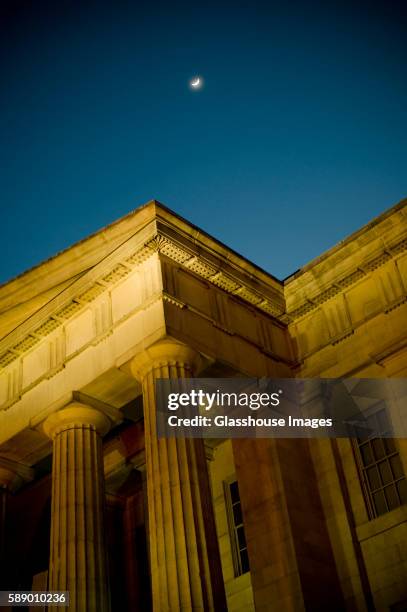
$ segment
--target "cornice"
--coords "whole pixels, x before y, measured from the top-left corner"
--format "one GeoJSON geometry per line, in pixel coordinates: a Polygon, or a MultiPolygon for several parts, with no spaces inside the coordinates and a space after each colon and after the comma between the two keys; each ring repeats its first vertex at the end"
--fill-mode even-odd
{"type": "Polygon", "coordinates": [[[278,291],[248,274],[243,270],[237,270],[210,252],[206,252],[194,245],[177,241],[163,233],[158,233],[147,245],[148,247],[219,288],[229,294],[234,296],[272,316],[278,319],[284,312],[285,306],[282,290],[278,291]]]}
{"type": "Polygon", "coordinates": [[[398,233],[397,243],[402,238],[403,230],[405,238],[405,230],[407,219],[407,198],[405,198],[379,215],[363,226],[340,241],[332,247],[325,251],[303,266],[298,270],[284,279],[284,285],[287,286],[304,276],[308,272],[312,272],[318,267],[325,264],[329,261],[336,263],[343,258],[349,248],[354,250],[354,252],[359,252],[365,246],[380,238],[384,244],[387,244],[386,239],[391,233],[394,236],[400,228],[402,229],[398,233]]]}
{"type": "Polygon", "coordinates": [[[104,292],[111,289],[130,273],[138,265],[152,255],[151,250],[144,246],[155,231],[155,224],[150,224],[86,273],[79,279],[40,309],[4,338],[0,342],[0,369],[5,367],[37,344],[44,338],[64,324],[104,292]]]}
{"type": "MultiPolygon", "coordinates": [[[[391,260],[395,260],[398,256],[407,250],[407,238],[403,238],[387,246],[369,258],[350,269],[332,282],[324,287],[323,290],[308,297],[298,306],[292,310],[287,312],[282,316],[282,320],[288,324],[302,318],[338,294],[346,290],[368,276],[377,269],[383,266],[391,260]]],[[[405,294],[394,303],[384,310],[387,312],[397,307],[406,301],[407,297],[405,294]]],[[[285,294],[289,293],[286,285],[285,290],[285,294]]]]}
{"type": "MultiPolygon", "coordinates": [[[[180,243],[157,231],[156,224],[150,224],[73,283],[0,341],[0,371],[23,356],[49,335],[66,324],[69,320],[78,315],[105,291],[110,291],[143,262],[156,253],[173,261],[187,270],[203,278],[217,287],[272,316],[277,318],[284,312],[284,303],[282,295],[274,294],[251,277],[245,277],[245,271],[234,273],[233,269],[226,271],[224,262],[212,256],[206,256],[202,249],[198,252],[194,246],[180,243]],[[266,295],[262,290],[268,291],[266,295]]],[[[176,300],[179,307],[185,306],[163,291],[163,299],[176,300]]]]}

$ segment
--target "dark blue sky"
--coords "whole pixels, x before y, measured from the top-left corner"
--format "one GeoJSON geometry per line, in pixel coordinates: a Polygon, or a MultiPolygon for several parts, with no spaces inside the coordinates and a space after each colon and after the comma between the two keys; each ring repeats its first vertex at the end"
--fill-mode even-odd
{"type": "Polygon", "coordinates": [[[323,1],[178,3],[77,1],[2,0],[0,11],[0,131],[2,143],[0,154],[1,242],[0,281],[4,281],[111,222],[154,197],[279,278],[285,277],[407,195],[407,10],[404,2],[323,1]],[[205,88],[191,92],[187,81],[196,74],[204,75],[205,88]]]}

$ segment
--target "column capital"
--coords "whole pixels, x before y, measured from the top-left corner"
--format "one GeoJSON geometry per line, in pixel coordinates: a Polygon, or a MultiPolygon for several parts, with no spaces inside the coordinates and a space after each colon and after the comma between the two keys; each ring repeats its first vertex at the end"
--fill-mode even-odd
{"type": "Polygon", "coordinates": [[[4,457],[0,457],[0,488],[7,489],[11,491],[15,491],[23,484],[34,479],[34,470],[31,468],[16,461],[13,461],[4,457]]]}
{"type": "Polygon", "coordinates": [[[199,369],[202,362],[202,358],[198,352],[190,346],[174,340],[170,338],[166,338],[152,345],[134,357],[131,362],[130,366],[132,374],[137,380],[142,381],[147,374],[156,367],[167,365],[182,366],[186,369],[190,370],[192,374],[196,373],[199,369]]]}
{"type": "Polygon", "coordinates": [[[72,402],[67,406],[49,415],[43,424],[43,430],[47,436],[53,439],[56,435],[62,431],[76,427],[92,425],[102,437],[111,428],[111,421],[105,413],[97,409],[78,402],[72,402]]]}
{"type": "Polygon", "coordinates": [[[0,465],[0,489],[9,489],[13,481],[16,476],[16,473],[12,470],[8,468],[4,467],[0,465]]]}

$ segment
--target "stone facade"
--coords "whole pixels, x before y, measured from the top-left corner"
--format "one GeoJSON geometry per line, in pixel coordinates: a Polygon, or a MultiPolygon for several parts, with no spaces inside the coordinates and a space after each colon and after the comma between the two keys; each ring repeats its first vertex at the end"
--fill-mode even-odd
{"type": "MultiPolygon", "coordinates": [[[[350,440],[227,440],[219,444],[157,439],[155,428],[154,378],[198,376],[339,377],[407,377],[407,201],[399,204],[284,281],[277,280],[155,201],[0,287],[0,475],[2,487],[0,545],[3,589],[69,589],[72,610],[224,610],[237,611],[326,610],[407,610],[407,506],[402,500],[383,511],[367,490],[357,449],[350,440]]],[[[404,486],[407,463],[407,440],[395,440],[389,456],[400,471],[397,486],[404,486]]]]}

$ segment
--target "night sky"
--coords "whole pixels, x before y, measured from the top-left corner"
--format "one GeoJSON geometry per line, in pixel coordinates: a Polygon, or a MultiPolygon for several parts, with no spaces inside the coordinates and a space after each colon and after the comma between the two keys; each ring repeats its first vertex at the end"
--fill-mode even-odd
{"type": "Polygon", "coordinates": [[[287,276],[407,195],[407,3],[390,0],[379,2],[294,0],[290,2],[155,2],[32,0],[0,1],[0,119],[1,283],[97,230],[149,200],[155,198],[279,278],[287,276]],[[204,88],[193,92],[187,84],[194,75],[203,75],[204,88]]]}

